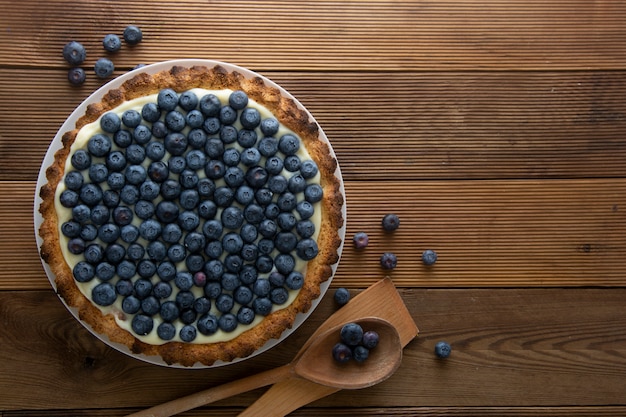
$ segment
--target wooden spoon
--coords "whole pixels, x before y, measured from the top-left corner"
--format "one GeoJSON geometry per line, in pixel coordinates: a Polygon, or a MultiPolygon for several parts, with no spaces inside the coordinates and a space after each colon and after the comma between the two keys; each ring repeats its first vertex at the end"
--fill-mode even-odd
{"type": "Polygon", "coordinates": [[[340,339],[339,333],[345,323],[335,326],[313,339],[305,350],[298,354],[295,360],[286,365],[177,399],[128,416],[126,417],[165,417],[173,415],[235,395],[295,377],[338,389],[357,389],[369,387],[383,381],[392,375],[401,363],[403,346],[398,332],[392,324],[385,320],[373,316],[350,321],[360,325],[365,331],[374,329],[379,335],[379,344],[372,350],[368,359],[361,363],[354,361],[339,364],[332,356],[332,348],[340,339]]]}

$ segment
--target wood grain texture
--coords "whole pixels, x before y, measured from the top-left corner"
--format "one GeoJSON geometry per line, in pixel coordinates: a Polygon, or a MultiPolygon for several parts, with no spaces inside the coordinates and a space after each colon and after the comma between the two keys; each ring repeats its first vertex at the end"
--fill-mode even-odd
{"type": "MultiPolygon", "coordinates": [[[[570,73],[550,72],[455,72],[449,73],[423,72],[399,73],[390,77],[388,73],[285,73],[271,71],[263,73],[285,87],[311,111],[327,134],[336,153],[346,180],[397,179],[469,179],[626,177],[626,102],[626,72],[583,71],[570,73]]],[[[81,88],[72,88],[65,81],[65,70],[28,70],[0,68],[0,93],[20,99],[0,101],[0,179],[9,180],[35,179],[47,149],[58,129],[73,110],[97,85],[94,79],[81,88]],[[38,80],[38,89],[29,89],[33,77],[38,80]]]]}
{"type": "MultiPolygon", "coordinates": [[[[523,407],[596,406],[619,403],[626,393],[622,382],[626,374],[625,289],[581,289],[564,291],[556,289],[496,290],[429,290],[405,289],[400,293],[420,329],[420,336],[406,347],[403,364],[394,376],[378,386],[362,390],[340,392],[317,402],[312,407],[340,407],[354,403],[374,409],[386,407],[443,407],[460,406],[459,413],[467,407],[523,407]],[[434,344],[442,339],[450,342],[453,348],[452,356],[445,361],[438,360],[433,353],[434,344]]],[[[0,410],[104,409],[146,406],[187,394],[274,366],[288,362],[307,337],[336,308],[330,297],[326,297],[308,321],[283,343],[268,352],[243,363],[213,370],[176,370],[144,364],[108,348],[79,325],[50,291],[8,292],[0,292],[0,315],[5,330],[0,335],[0,390],[0,410]]],[[[215,407],[239,407],[253,401],[263,391],[256,391],[218,403],[215,407]]]]}
{"type": "MultiPolygon", "coordinates": [[[[255,1],[183,1],[174,3],[163,0],[150,2],[130,1],[121,6],[113,2],[48,1],[25,0],[17,7],[6,7],[1,21],[6,30],[0,31],[0,41],[6,53],[0,56],[0,64],[15,66],[64,66],[59,53],[64,43],[72,39],[83,41],[90,51],[101,51],[101,37],[110,32],[120,33],[127,24],[136,24],[144,30],[145,40],[130,53],[120,53],[115,62],[121,68],[133,68],[136,64],[183,57],[210,57],[254,68],[364,70],[465,69],[622,69],[626,61],[626,45],[621,41],[626,35],[626,6],[621,2],[601,2],[487,1],[479,3],[460,0],[451,2],[419,1],[316,2],[308,7],[298,2],[268,1],[261,8],[255,1]],[[19,44],[12,39],[23,39],[19,44]]],[[[87,65],[92,66],[99,54],[95,52],[88,57],[87,65]]]]}

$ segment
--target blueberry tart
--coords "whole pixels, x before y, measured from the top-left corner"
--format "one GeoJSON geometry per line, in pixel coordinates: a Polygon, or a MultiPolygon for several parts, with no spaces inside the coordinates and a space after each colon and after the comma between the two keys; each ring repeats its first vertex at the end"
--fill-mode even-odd
{"type": "Polygon", "coordinates": [[[139,71],[89,105],[74,126],[62,134],[62,145],[45,173],[46,181],[40,188],[41,256],[53,273],[57,292],[95,332],[129,348],[133,353],[160,357],[167,364],[211,366],[218,361],[228,363],[251,355],[271,339],[276,339],[294,324],[297,314],[307,312],[332,274],[342,246],[344,199],[336,160],[318,125],[298,103],[261,77],[247,77],[234,69],[217,64],[187,66],[179,65],[154,73],[139,71]]]}

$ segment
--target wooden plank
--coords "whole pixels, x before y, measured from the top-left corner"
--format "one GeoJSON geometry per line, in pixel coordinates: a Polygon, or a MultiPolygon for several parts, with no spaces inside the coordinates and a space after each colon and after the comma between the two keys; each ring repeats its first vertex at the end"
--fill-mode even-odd
{"type": "MultiPolygon", "coordinates": [[[[626,177],[626,146],[623,139],[626,133],[626,71],[594,72],[503,72],[401,73],[390,76],[386,73],[290,73],[271,72],[263,73],[290,90],[313,113],[330,139],[346,180],[386,179],[390,176],[399,179],[449,179],[626,177]],[[385,161],[385,169],[379,169],[381,160],[385,161]]],[[[0,68],[0,89],[5,97],[20,97],[0,102],[0,180],[34,180],[49,144],[67,116],[97,85],[94,79],[80,89],[72,88],[65,80],[65,70],[29,70],[0,68]]]]}
{"type": "MultiPolygon", "coordinates": [[[[538,286],[624,286],[626,246],[626,179],[594,179],[596,180],[458,181],[373,182],[350,181],[346,183],[348,216],[345,248],[335,279],[338,284],[355,287],[373,283],[386,273],[390,274],[398,285],[415,287],[538,286]],[[402,226],[394,233],[384,233],[380,225],[382,217],[389,212],[398,213],[402,226]],[[392,271],[384,271],[379,264],[381,254],[388,251],[396,253],[399,267],[392,271]],[[370,245],[364,250],[355,250],[350,241],[357,230],[369,233],[370,245]],[[429,269],[421,264],[420,255],[425,248],[438,251],[440,261],[429,269]]],[[[29,182],[0,182],[0,277],[0,289],[45,289],[49,286],[39,260],[33,234],[32,204],[35,185],[29,182]]]]}
{"type": "MultiPolygon", "coordinates": [[[[626,339],[624,335],[626,289],[427,290],[403,289],[401,294],[421,330],[419,337],[407,346],[401,368],[387,382],[364,390],[340,392],[317,402],[313,407],[347,407],[351,404],[372,408],[399,407],[427,411],[450,411],[457,406],[457,416],[469,407],[482,407],[486,414],[528,415],[535,406],[547,414],[563,415],[579,406],[586,411],[603,411],[602,405],[612,404],[606,415],[614,415],[625,407],[626,389],[622,383],[626,374],[626,339]],[[439,340],[447,340],[452,346],[452,355],[445,362],[434,357],[433,346],[439,340]],[[568,405],[561,414],[557,411],[564,404],[568,405]],[[512,407],[526,407],[517,413],[512,407]]],[[[308,321],[290,337],[272,350],[243,363],[212,370],[187,370],[169,369],[142,363],[108,348],[79,325],[50,291],[2,291],[0,295],[0,314],[5,330],[0,335],[0,389],[0,410],[81,410],[143,407],[285,363],[313,331],[336,308],[330,296],[326,297],[308,321]]],[[[244,407],[259,396],[262,390],[219,402],[215,407],[244,407]]]]}
{"type": "Polygon", "coordinates": [[[418,1],[316,2],[314,7],[303,7],[301,2],[212,1],[209,5],[199,0],[172,3],[164,0],[150,2],[130,1],[121,6],[117,3],[85,2],[67,14],[67,3],[60,0],[45,2],[27,0],[14,4],[5,1],[0,40],[5,52],[0,58],[0,64],[20,66],[64,66],[59,52],[66,41],[74,39],[84,42],[89,52],[86,66],[91,67],[99,55],[104,55],[101,45],[102,36],[111,32],[120,33],[127,24],[136,24],[144,30],[144,41],[130,52],[126,48],[114,57],[119,68],[132,68],[138,63],[193,56],[213,57],[251,67],[306,70],[319,69],[400,70],[433,69],[623,69],[626,62],[626,45],[621,41],[626,35],[626,6],[621,2],[590,2],[581,0],[568,2],[520,1],[487,1],[480,3],[458,0],[450,2],[418,1]]]}

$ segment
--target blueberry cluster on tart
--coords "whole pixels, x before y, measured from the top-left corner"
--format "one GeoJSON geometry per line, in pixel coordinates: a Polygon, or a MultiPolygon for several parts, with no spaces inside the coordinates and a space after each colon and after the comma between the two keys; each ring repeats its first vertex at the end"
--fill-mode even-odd
{"type": "Polygon", "coordinates": [[[262,79],[217,66],[176,66],[156,74],[140,73],[105,94],[100,102],[90,104],[74,129],[63,133],[63,145],[46,171],[47,184],[41,186],[41,255],[54,274],[58,294],[97,332],[139,354],[160,356],[167,364],[208,365],[246,357],[293,325],[297,314],[308,311],[340,256],[343,199],[336,161],[316,122],[298,104],[262,79]]]}

